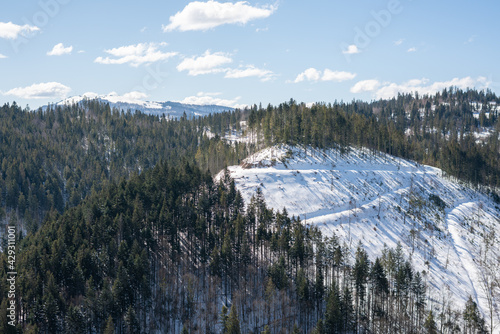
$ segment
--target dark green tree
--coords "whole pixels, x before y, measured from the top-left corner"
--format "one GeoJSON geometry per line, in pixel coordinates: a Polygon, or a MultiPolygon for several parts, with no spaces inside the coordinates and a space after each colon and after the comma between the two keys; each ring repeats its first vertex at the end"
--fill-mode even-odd
{"type": "Polygon", "coordinates": [[[240,334],[241,332],[240,328],[240,324],[238,316],[234,303],[231,307],[229,315],[227,322],[226,331],[223,332],[226,334],[240,334]]]}

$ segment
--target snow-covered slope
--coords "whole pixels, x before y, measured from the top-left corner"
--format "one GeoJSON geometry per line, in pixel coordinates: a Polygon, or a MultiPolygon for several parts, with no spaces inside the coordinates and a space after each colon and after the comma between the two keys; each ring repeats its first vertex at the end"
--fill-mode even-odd
{"type": "MultiPolygon", "coordinates": [[[[74,96],[56,103],[54,105],[62,105],[75,103],[77,104],[81,103],[84,99],[96,99],[103,103],[109,103],[111,108],[115,108],[126,111],[130,110],[134,113],[137,109],[143,113],[162,116],[163,114],[168,115],[172,118],[177,118],[182,116],[184,111],[188,117],[204,116],[213,113],[217,113],[225,111],[232,111],[234,108],[216,105],[202,105],[186,104],[171,101],[161,102],[143,101],[137,98],[119,96],[115,94],[111,94],[100,96],[93,94],[90,95],[74,96]]],[[[43,106],[42,109],[45,110],[48,106],[43,106]]]]}
{"type": "MultiPolygon", "coordinates": [[[[277,210],[287,209],[289,214],[299,216],[307,225],[317,225],[326,236],[334,233],[355,248],[360,240],[373,260],[382,253],[384,246],[395,247],[399,241],[417,269],[424,273],[434,309],[441,308],[449,302],[453,309],[462,310],[469,295],[475,300],[489,324],[488,289],[483,285],[487,276],[483,264],[499,261],[500,208],[487,196],[455,181],[442,177],[442,170],[382,154],[374,155],[363,149],[352,149],[343,155],[337,150],[320,151],[302,147],[276,146],[264,150],[248,158],[241,165],[228,168],[247,204],[259,186],[269,206],[277,210]]],[[[494,312],[494,321],[498,324],[500,309],[494,312]]],[[[492,294],[499,300],[500,295],[498,287],[492,294]]]]}

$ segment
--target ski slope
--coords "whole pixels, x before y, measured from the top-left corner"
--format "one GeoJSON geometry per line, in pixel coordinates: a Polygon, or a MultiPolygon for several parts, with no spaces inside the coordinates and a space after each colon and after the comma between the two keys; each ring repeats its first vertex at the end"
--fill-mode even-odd
{"type": "MultiPolygon", "coordinates": [[[[285,207],[290,215],[300,216],[305,224],[318,226],[326,236],[335,234],[355,249],[360,240],[372,259],[381,255],[384,245],[395,247],[400,242],[417,271],[422,272],[428,286],[429,306],[437,312],[448,304],[461,312],[469,295],[476,301],[489,326],[488,289],[483,285],[487,276],[482,264],[499,261],[500,209],[488,196],[454,180],[443,177],[440,169],[382,154],[372,155],[369,150],[352,148],[344,154],[337,150],[320,151],[305,147],[275,146],[261,151],[247,158],[241,165],[228,168],[247,204],[260,186],[268,206],[280,211],[285,207]],[[446,204],[439,209],[438,203],[446,204]]],[[[493,318],[495,323],[500,323],[500,292],[498,288],[492,294],[497,300],[493,318]]]]}

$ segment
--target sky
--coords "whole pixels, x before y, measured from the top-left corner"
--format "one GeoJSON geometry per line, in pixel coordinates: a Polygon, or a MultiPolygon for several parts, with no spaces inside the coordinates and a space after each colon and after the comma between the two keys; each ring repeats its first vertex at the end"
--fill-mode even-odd
{"type": "Polygon", "coordinates": [[[401,0],[303,1],[293,0],[227,1],[91,0],[25,0],[2,2],[0,13],[0,104],[16,102],[20,106],[34,108],[78,95],[109,97],[117,101],[177,101],[194,104],[215,104],[237,107],[262,103],[276,105],[291,98],[304,103],[360,100],[371,101],[411,92],[431,94],[449,87],[487,89],[500,93],[500,67],[497,62],[500,51],[498,18],[499,2],[491,0],[474,2],[462,0],[401,0]]]}

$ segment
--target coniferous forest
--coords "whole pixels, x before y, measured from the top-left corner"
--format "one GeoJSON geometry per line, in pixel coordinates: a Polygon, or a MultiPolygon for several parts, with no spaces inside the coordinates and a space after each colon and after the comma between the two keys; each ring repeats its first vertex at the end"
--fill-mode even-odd
{"type": "MultiPolygon", "coordinates": [[[[497,202],[500,183],[499,113],[492,105],[500,104],[500,99],[488,91],[448,89],[433,96],[400,95],[392,100],[307,105],[291,100],[276,106],[259,106],[192,119],[151,116],[132,111],[111,110],[109,106],[89,99],[82,103],[33,111],[10,103],[0,108],[0,219],[3,225],[16,225],[16,263],[17,279],[15,327],[8,325],[9,259],[6,252],[0,253],[0,333],[460,333],[489,333],[489,329],[472,298],[463,309],[448,309],[437,315],[427,307],[426,281],[420,272],[416,271],[400,247],[384,249],[380,258],[370,258],[361,243],[351,248],[334,235],[325,238],[317,228],[307,226],[298,218],[268,208],[260,191],[246,204],[227,172],[217,181],[212,175],[266,146],[281,143],[345,149],[360,146],[442,168],[445,173],[486,192],[497,202]],[[230,142],[223,138],[232,130],[250,137],[246,143],[230,142]],[[473,133],[488,128],[491,134],[480,142],[473,133]],[[485,106],[475,118],[472,102],[485,106]]],[[[8,244],[3,233],[2,250],[8,244]]]]}

